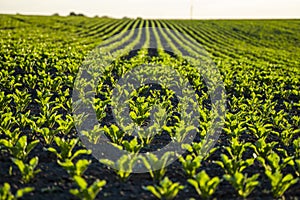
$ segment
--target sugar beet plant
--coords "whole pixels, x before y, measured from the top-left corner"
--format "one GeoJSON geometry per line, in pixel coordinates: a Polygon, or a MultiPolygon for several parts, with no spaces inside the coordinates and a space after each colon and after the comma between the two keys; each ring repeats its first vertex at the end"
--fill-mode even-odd
{"type": "Polygon", "coordinates": [[[151,186],[153,185],[151,185],[144,187],[144,189],[149,191],[155,196],[159,199],[163,199],[170,200],[174,199],[180,190],[184,189],[184,186],[180,185],[178,182],[174,183],[167,177],[166,177],[158,183],[160,184],[158,185],[151,186]]]}
{"type": "Polygon", "coordinates": [[[14,195],[11,191],[11,187],[9,183],[3,183],[5,184],[1,187],[0,188],[0,199],[3,200],[15,200],[23,197],[24,195],[24,194],[32,192],[34,189],[35,188],[28,187],[20,189],[19,188],[15,194],[14,195]]]}
{"type": "Polygon", "coordinates": [[[188,179],[188,183],[190,183],[195,189],[200,196],[206,199],[212,196],[220,182],[220,179],[217,177],[210,178],[204,170],[194,176],[194,178],[188,179]]]}

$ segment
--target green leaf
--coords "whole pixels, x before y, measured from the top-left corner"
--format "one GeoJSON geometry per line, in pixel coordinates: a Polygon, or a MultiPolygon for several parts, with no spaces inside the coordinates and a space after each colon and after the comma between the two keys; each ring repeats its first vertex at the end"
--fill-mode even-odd
{"type": "Polygon", "coordinates": [[[12,148],[13,147],[13,143],[12,145],[8,140],[2,139],[0,139],[0,145],[2,145],[8,148],[12,148]]]}
{"type": "Polygon", "coordinates": [[[38,157],[35,157],[31,159],[29,163],[31,167],[35,168],[38,164],[38,157]]]}
{"type": "Polygon", "coordinates": [[[60,159],[62,159],[62,157],[57,151],[57,150],[52,147],[50,147],[46,150],[53,153],[60,159]]]}
{"type": "Polygon", "coordinates": [[[161,199],[162,199],[161,195],[156,189],[154,186],[148,186],[144,187],[144,189],[149,191],[158,198],[161,199]]]}
{"type": "Polygon", "coordinates": [[[39,140],[35,140],[33,141],[28,145],[26,149],[27,153],[27,154],[31,152],[34,147],[35,149],[35,147],[39,142],[39,140]]]}
{"type": "Polygon", "coordinates": [[[63,162],[59,160],[57,160],[57,163],[61,166],[66,169],[70,169],[70,168],[74,167],[74,165],[71,160],[67,159],[63,162]]]}
{"type": "Polygon", "coordinates": [[[76,175],[72,178],[76,181],[77,184],[80,188],[82,190],[86,189],[88,185],[87,186],[87,182],[81,177],[76,175]]]}
{"type": "Polygon", "coordinates": [[[14,163],[15,164],[16,164],[21,172],[22,173],[24,173],[25,169],[25,163],[24,165],[23,161],[20,161],[22,160],[12,158],[12,160],[14,163]]]}
{"type": "Polygon", "coordinates": [[[35,190],[34,189],[33,187],[25,187],[27,188],[19,189],[16,193],[16,198],[20,198],[24,196],[24,194],[29,193],[35,190]]]}
{"type": "Polygon", "coordinates": [[[81,192],[77,189],[70,189],[69,192],[75,196],[78,196],[80,193],[81,192]]]}
{"type": "Polygon", "coordinates": [[[91,154],[91,150],[81,149],[79,150],[77,150],[70,159],[71,160],[72,160],[80,155],[90,155],[91,154]]]}
{"type": "Polygon", "coordinates": [[[89,161],[85,159],[81,160],[78,160],[76,164],[76,175],[82,175],[83,173],[87,168],[91,162],[92,161],[89,161]]]}

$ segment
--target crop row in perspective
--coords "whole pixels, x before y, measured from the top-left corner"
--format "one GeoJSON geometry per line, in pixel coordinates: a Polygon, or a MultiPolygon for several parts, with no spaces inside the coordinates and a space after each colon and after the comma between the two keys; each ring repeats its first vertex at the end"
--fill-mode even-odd
{"type": "MultiPolygon", "coordinates": [[[[72,199],[76,197],[83,199],[105,198],[110,199],[151,199],[155,197],[162,199],[215,198],[219,199],[246,198],[285,198],[296,199],[300,194],[300,140],[299,136],[300,130],[299,57],[300,53],[299,40],[299,20],[232,21],[142,20],[76,17],[0,15],[1,51],[0,78],[1,82],[0,101],[0,199],[26,198],[31,199],[45,198],[72,199]],[[168,112],[160,111],[159,116],[165,115],[167,120],[162,129],[153,136],[146,137],[139,135],[132,137],[129,132],[124,131],[112,120],[111,107],[111,95],[116,84],[121,76],[128,71],[145,63],[155,65],[172,66],[189,81],[195,91],[200,116],[199,120],[200,126],[187,129],[182,122],[184,114],[177,116],[180,111],[180,107],[173,93],[168,88],[146,85],[136,90],[129,101],[131,119],[140,126],[147,124],[151,111],[150,107],[155,104],[161,104],[168,112]],[[116,148],[123,149],[131,153],[117,161],[106,159],[101,163],[92,157],[91,151],[86,149],[79,139],[74,124],[71,99],[75,81],[82,63],[90,51],[99,45],[103,51],[116,55],[119,59],[104,68],[100,82],[95,91],[94,108],[101,126],[100,130],[116,148]],[[202,76],[185,57],[195,58],[206,53],[216,65],[222,77],[226,93],[226,115],[222,132],[215,146],[204,156],[201,151],[204,147],[204,139],[211,124],[211,106],[209,90],[202,76]],[[181,144],[187,152],[171,165],[164,166],[173,155],[169,152],[159,158],[150,152],[148,159],[140,157],[138,153],[155,149],[173,141],[185,141],[181,138],[192,130],[197,130],[197,136],[193,144],[181,144]],[[132,170],[137,163],[142,163],[150,172],[143,174],[133,174],[132,170]],[[160,170],[153,170],[154,165],[162,166],[160,170]],[[112,170],[117,167],[125,170],[112,170]],[[129,53],[123,56],[124,51],[129,53]]],[[[88,134],[94,142],[102,140],[99,135],[88,134]]]]}

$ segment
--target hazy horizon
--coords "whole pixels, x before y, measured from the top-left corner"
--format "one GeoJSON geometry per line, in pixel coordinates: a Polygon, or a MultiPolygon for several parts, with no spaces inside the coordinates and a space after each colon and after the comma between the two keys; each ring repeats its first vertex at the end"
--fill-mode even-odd
{"type": "Polygon", "coordinates": [[[75,0],[28,0],[24,1],[16,0],[0,0],[0,13],[3,14],[18,14],[16,13],[27,15],[50,15],[57,13],[60,15],[67,15],[71,12],[80,13],[90,17],[99,16],[106,16],[116,18],[128,17],[133,18],[139,17],[157,19],[155,18],[174,19],[247,19],[300,18],[300,1],[296,0],[211,0],[128,0],[112,0],[108,1],[102,0],[75,0]]]}

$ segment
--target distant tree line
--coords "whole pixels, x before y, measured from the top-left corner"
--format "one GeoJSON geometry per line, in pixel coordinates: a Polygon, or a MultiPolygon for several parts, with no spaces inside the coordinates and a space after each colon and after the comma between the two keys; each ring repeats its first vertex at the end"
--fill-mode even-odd
{"type": "MultiPolygon", "coordinates": [[[[84,14],[80,13],[76,13],[72,11],[73,12],[70,12],[68,16],[86,16],[84,14]]],[[[60,16],[59,13],[55,13],[53,14],[51,15],[53,16],[60,16]]],[[[102,16],[100,17],[102,18],[111,18],[108,16],[104,15],[102,16]]],[[[95,15],[94,18],[101,18],[97,15],[95,15]]],[[[130,19],[132,18],[125,17],[122,19],[130,19]]]]}
{"type": "Polygon", "coordinates": [[[75,12],[70,12],[69,16],[86,16],[84,14],[80,13],[76,14],[75,12]]]}

